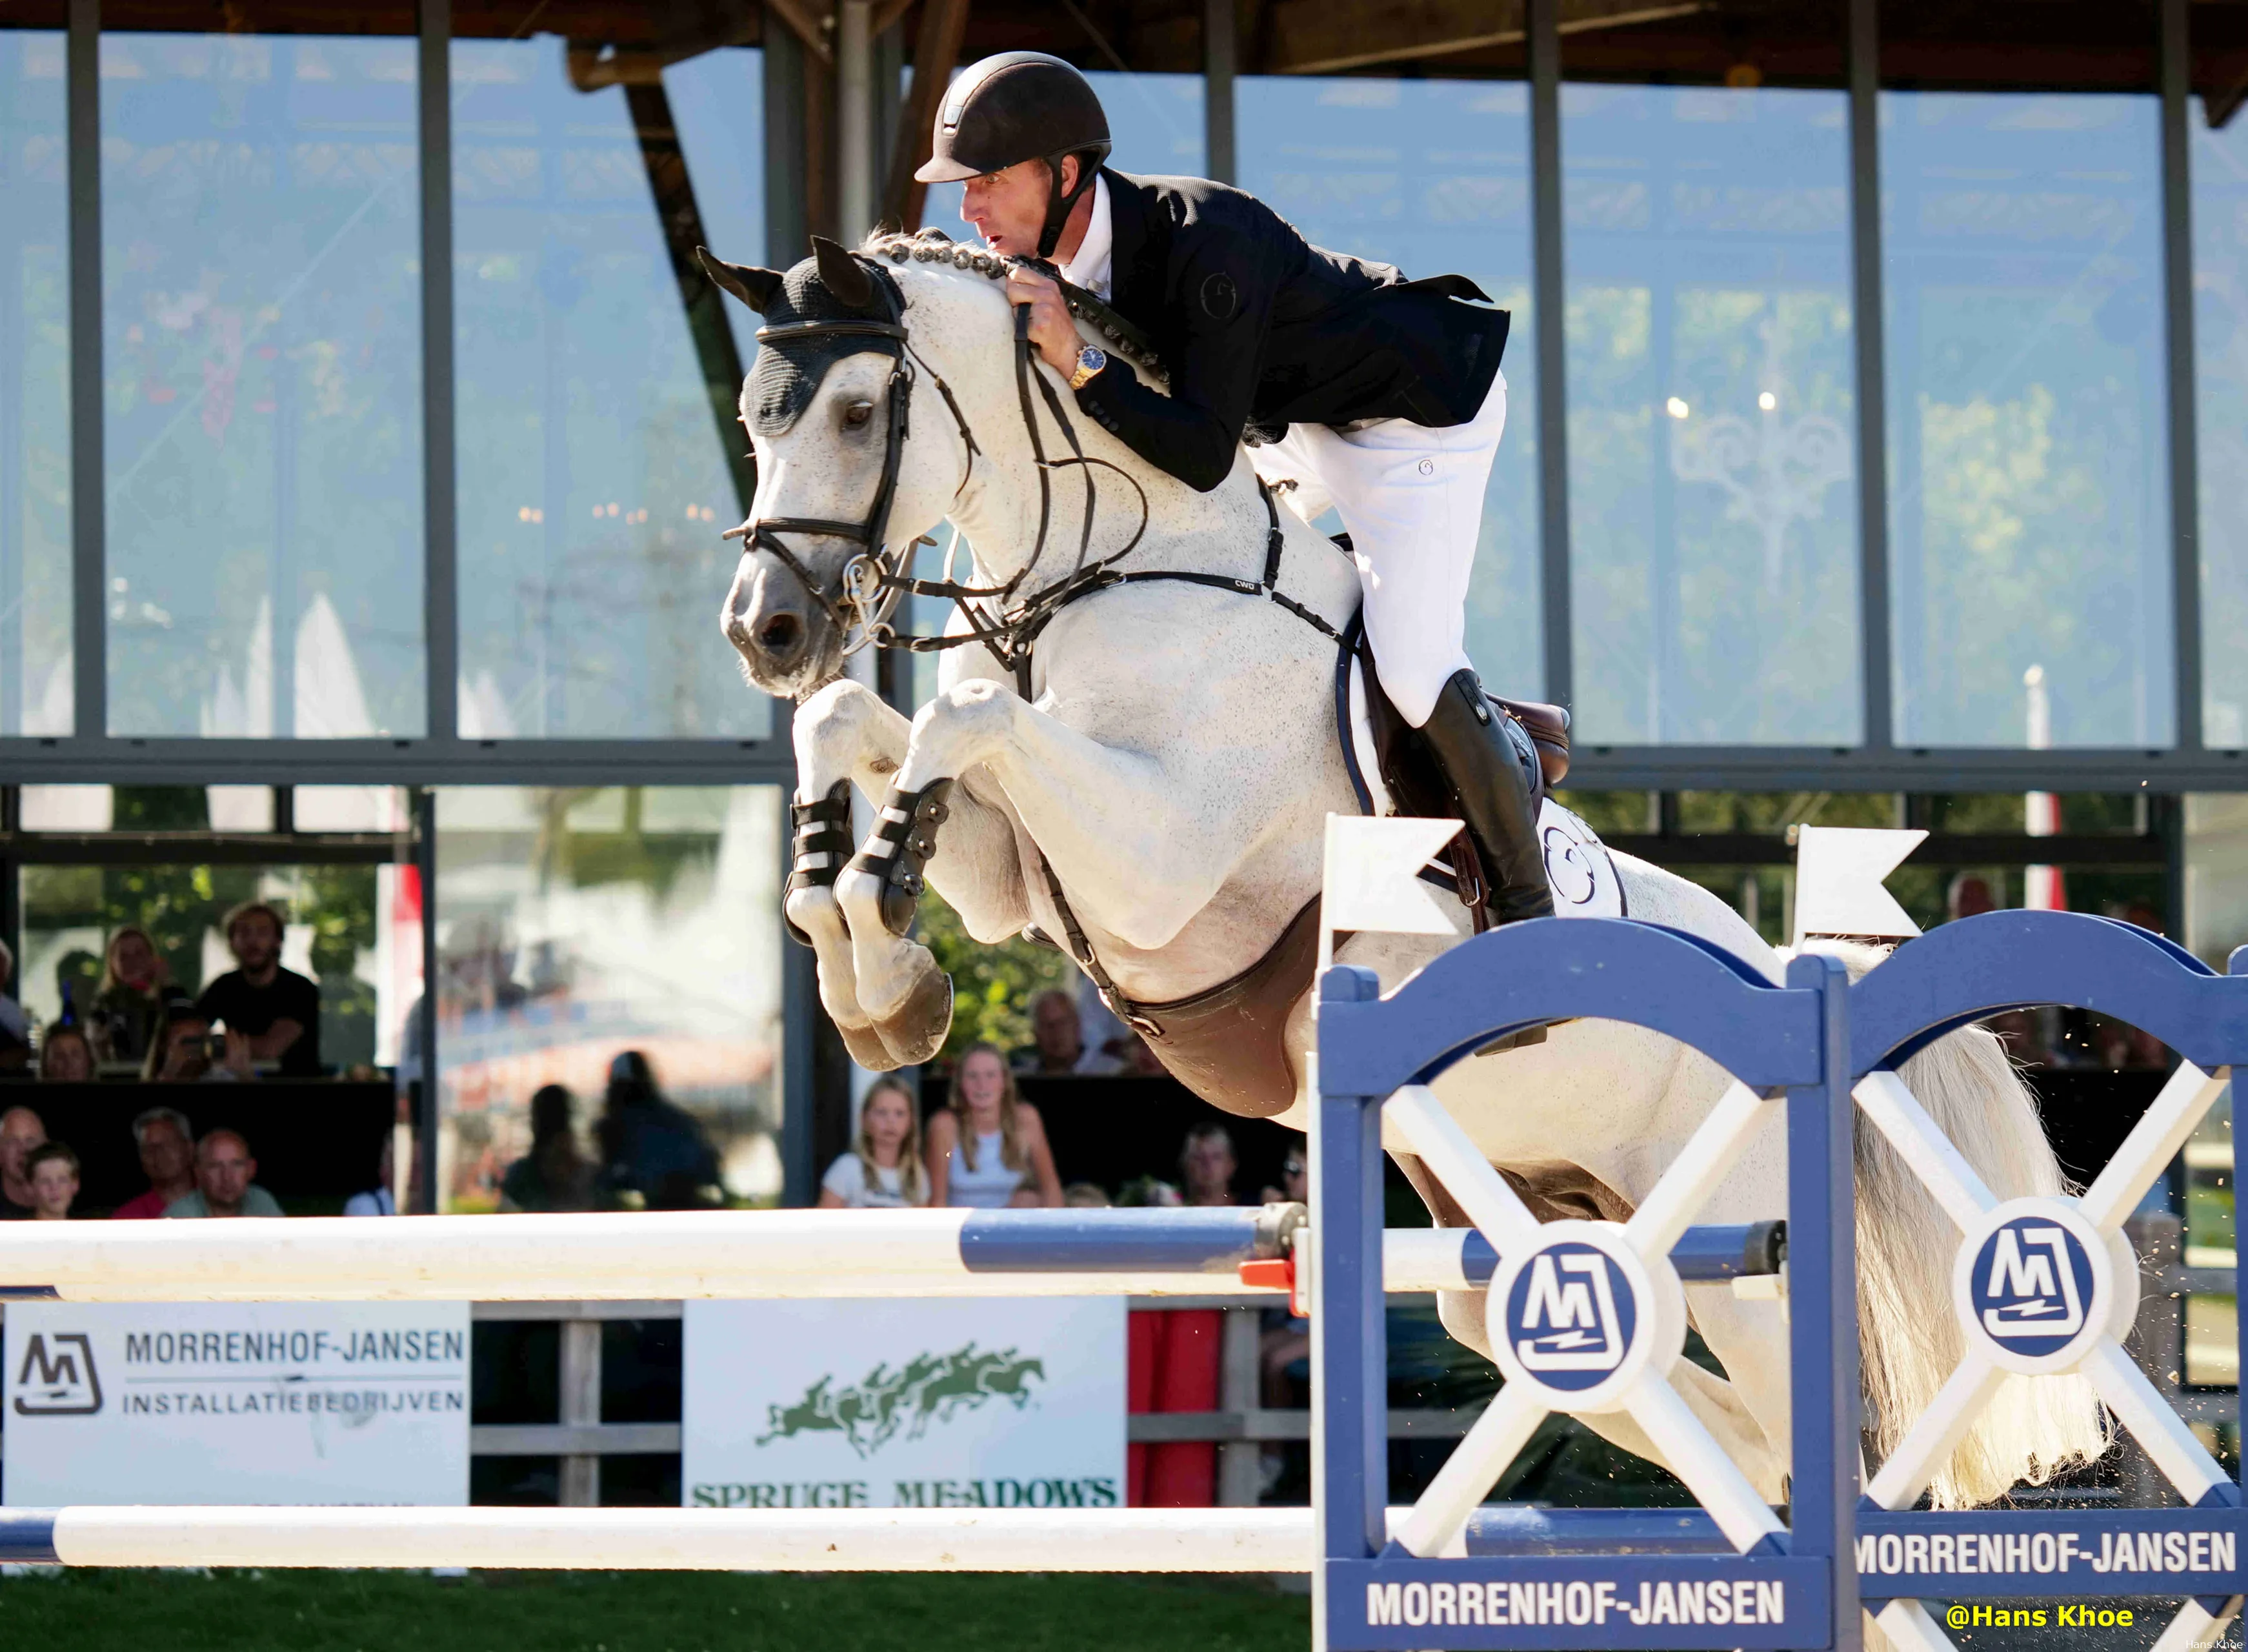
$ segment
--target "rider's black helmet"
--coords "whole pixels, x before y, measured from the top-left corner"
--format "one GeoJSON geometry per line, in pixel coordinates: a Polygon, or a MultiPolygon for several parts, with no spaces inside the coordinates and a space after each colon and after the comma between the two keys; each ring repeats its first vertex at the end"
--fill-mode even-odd
{"type": "Polygon", "coordinates": [[[915,175],[923,182],[963,181],[1033,159],[1046,161],[1054,178],[1038,250],[1040,257],[1051,257],[1069,211],[1087,189],[1111,148],[1110,131],[1099,99],[1081,73],[1063,60],[1038,51],[1013,51],[985,58],[968,68],[950,86],[938,112],[930,159],[915,175]],[[1080,176],[1075,188],[1065,195],[1060,187],[1060,160],[1072,153],[1080,156],[1080,176]]]}

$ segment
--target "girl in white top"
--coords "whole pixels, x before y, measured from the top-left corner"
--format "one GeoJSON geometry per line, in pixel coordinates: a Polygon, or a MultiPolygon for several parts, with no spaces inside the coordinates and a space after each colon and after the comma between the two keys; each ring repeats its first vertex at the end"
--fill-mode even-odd
{"type": "Polygon", "coordinates": [[[981,1042],[970,1047],[958,1060],[954,1077],[954,1107],[938,1111],[929,1121],[927,1153],[934,1204],[971,1208],[1061,1207],[1064,1195],[1037,1108],[1020,1100],[1009,1066],[995,1045],[981,1042]]]}
{"type": "Polygon", "coordinates": [[[885,1079],[870,1087],[862,1103],[859,1132],[852,1150],[839,1156],[826,1174],[817,1207],[823,1209],[908,1208],[929,1203],[929,1179],[922,1160],[915,1106],[910,1093],[897,1080],[885,1079]]]}

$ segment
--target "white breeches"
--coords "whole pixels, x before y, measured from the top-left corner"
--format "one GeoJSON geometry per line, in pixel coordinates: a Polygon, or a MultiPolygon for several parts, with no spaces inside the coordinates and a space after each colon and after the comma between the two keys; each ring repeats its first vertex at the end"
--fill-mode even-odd
{"type": "Polygon", "coordinates": [[[1470,663],[1464,648],[1464,607],[1484,510],[1486,486],[1506,418],[1506,385],[1501,374],[1473,420],[1440,428],[1391,419],[1347,433],[1319,425],[1293,425],[1281,443],[1250,449],[1253,465],[1268,483],[1288,478],[1297,485],[1282,497],[1308,521],[1335,507],[1352,538],[1364,595],[1365,621],[1385,689],[1398,710],[1416,727],[1425,723],[1449,678],[1470,663]]]}

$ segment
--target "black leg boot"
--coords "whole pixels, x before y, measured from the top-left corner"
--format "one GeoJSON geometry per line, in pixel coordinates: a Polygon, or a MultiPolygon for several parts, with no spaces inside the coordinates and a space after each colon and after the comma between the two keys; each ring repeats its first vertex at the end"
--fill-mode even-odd
{"type": "Polygon", "coordinates": [[[1454,801],[1496,885],[1489,893],[1486,907],[1494,925],[1553,915],[1553,907],[1545,870],[1530,781],[1474,670],[1463,668],[1449,680],[1421,734],[1453,793],[1454,801]]]}

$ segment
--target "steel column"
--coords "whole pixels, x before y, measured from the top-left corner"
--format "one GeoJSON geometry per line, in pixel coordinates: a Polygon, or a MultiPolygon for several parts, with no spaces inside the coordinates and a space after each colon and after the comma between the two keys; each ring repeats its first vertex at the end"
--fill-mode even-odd
{"type": "Polygon", "coordinates": [[[1563,257],[1564,230],[1559,121],[1560,58],[1559,0],[1527,0],[1530,86],[1533,273],[1532,298],[1539,402],[1537,424],[1539,461],[1543,689],[1546,699],[1569,707],[1573,700],[1573,635],[1566,412],[1566,298],[1563,257]]]}

